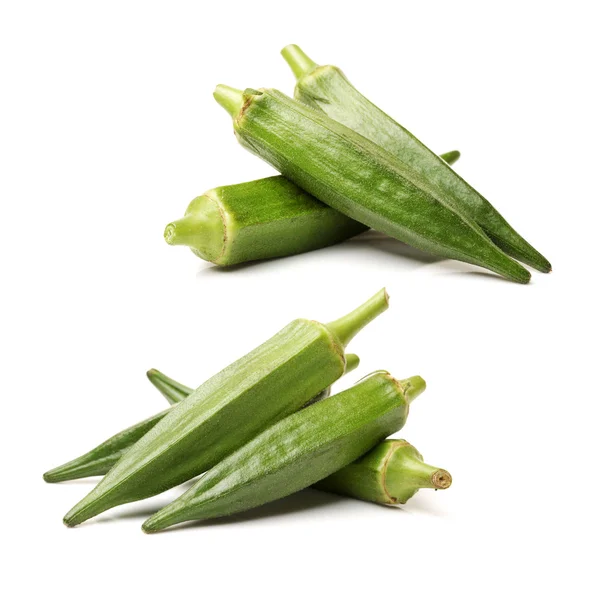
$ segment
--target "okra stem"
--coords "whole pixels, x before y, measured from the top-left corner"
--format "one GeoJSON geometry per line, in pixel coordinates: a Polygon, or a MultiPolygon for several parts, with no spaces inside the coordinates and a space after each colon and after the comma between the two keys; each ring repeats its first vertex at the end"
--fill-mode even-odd
{"type": "Polygon", "coordinates": [[[360,361],[359,357],[355,354],[346,354],[346,365],[344,375],[356,369],[359,365],[360,361]]]}
{"type": "Polygon", "coordinates": [[[195,240],[198,235],[198,230],[203,224],[203,219],[198,218],[198,216],[193,214],[187,214],[182,218],[168,224],[165,229],[164,236],[166,242],[171,245],[191,245],[195,240]]]}
{"type": "Polygon", "coordinates": [[[326,326],[339,340],[344,348],[348,344],[359,331],[388,308],[389,304],[389,296],[384,288],[366,302],[348,314],[326,325],[326,326]]]}
{"type": "Polygon", "coordinates": [[[150,369],[146,374],[151,383],[155,386],[168,401],[171,405],[181,401],[191,394],[194,390],[172,379],[156,369],[150,369]]]}
{"type": "Polygon", "coordinates": [[[417,453],[393,452],[386,466],[385,475],[385,486],[388,493],[391,497],[396,498],[403,502],[414,494],[416,490],[421,488],[442,489],[448,489],[452,482],[452,477],[448,471],[430,465],[422,461],[417,453]]]}
{"type": "Polygon", "coordinates": [[[414,376],[397,382],[399,387],[403,393],[406,400],[409,404],[425,390],[426,386],[425,380],[419,376],[414,376]]]}
{"type": "Polygon", "coordinates": [[[295,77],[298,79],[303,76],[309,74],[319,66],[311,59],[295,44],[290,44],[281,51],[283,57],[291,68],[295,77]]]}
{"type": "Polygon", "coordinates": [[[237,89],[223,84],[218,84],[213,94],[215,99],[230,115],[234,120],[241,110],[244,102],[242,90],[237,89]]]}

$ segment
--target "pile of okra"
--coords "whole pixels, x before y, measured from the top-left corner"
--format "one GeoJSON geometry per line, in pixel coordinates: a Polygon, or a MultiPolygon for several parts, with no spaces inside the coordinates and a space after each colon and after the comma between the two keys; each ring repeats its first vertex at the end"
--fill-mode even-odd
{"type": "Polygon", "coordinates": [[[49,483],[103,474],[97,486],[65,515],[65,525],[75,526],[115,506],[153,496],[202,474],[201,478],[186,492],[145,521],[142,528],[151,533],[183,522],[221,517],[256,507],[312,486],[321,490],[381,504],[403,504],[421,488],[446,489],[452,483],[448,471],[426,464],[417,449],[403,439],[386,439],[405,425],[411,403],[426,387],[420,375],[398,380],[386,371],[376,371],[346,390],[330,396],[330,388],[340,377],[359,366],[359,356],[346,353],[346,346],[359,331],[388,308],[388,295],[383,289],[353,311],[327,324],[297,318],[268,340],[209,379],[194,390],[153,369],[146,375],[172,406],[116,434],[88,452],[44,474],[49,483]]]}
{"type": "MultiPolygon", "coordinates": [[[[387,293],[383,290],[344,316],[326,324],[300,318],[193,390],[152,368],[146,375],[171,406],[116,434],[84,454],[44,474],[45,481],[54,482],[103,475],[97,486],[64,516],[65,525],[74,526],[116,506],[148,498],[202,475],[194,485],[143,523],[143,531],[154,532],[183,522],[217,518],[260,506],[308,487],[385,505],[406,503],[420,488],[447,489],[453,480],[447,471],[425,463],[420,453],[406,440],[388,438],[404,427],[411,403],[426,387],[420,375],[398,380],[386,370],[373,372],[345,391],[331,395],[331,385],[359,365],[359,357],[344,350],[357,333],[389,307],[387,293]]],[[[547,273],[551,264],[507,223],[497,209],[450,167],[460,156],[458,151],[437,155],[354,88],[338,67],[317,65],[298,46],[289,45],[282,52],[296,79],[294,99],[270,88],[240,90],[219,84],[214,93],[215,100],[232,116],[237,141],[277,169],[282,175],[212,189],[191,201],[183,217],[166,225],[165,238],[170,245],[187,245],[198,257],[222,266],[301,253],[338,243],[372,228],[426,252],[484,267],[514,282],[527,283],[531,275],[522,263],[547,273]]]]}
{"type": "Polygon", "coordinates": [[[451,168],[461,154],[456,150],[438,156],[410,132],[356,90],[338,67],[317,65],[297,45],[286,46],[281,53],[297,79],[293,99],[272,88],[238,90],[221,84],[216,87],[213,97],[231,116],[236,137],[241,145],[273,166],[281,175],[211,189],[192,200],[182,218],[167,224],[164,235],[168,244],[188,246],[198,257],[222,266],[301,253],[338,243],[371,228],[431,254],[477,265],[518,283],[528,283],[531,275],[522,263],[545,273],[552,271],[549,261],[515,230],[491,203],[451,168]]]}

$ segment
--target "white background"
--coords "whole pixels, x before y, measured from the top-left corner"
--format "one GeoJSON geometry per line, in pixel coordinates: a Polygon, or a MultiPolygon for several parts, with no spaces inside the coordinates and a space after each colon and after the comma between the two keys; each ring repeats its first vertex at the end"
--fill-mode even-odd
{"type": "Polygon", "coordinates": [[[0,11],[0,183],[2,222],[2,532],[4,597],[119,598],[233,597],[396,597],[401,598],[596,597],[598,472],[598,149],[600,145],[598,78],[599,45],[594,2],[402,2],[333,3],[304,1],[301,5],[283,2],[4,2],[0,11]],[[308,491],[234,519],[147,536],[140,531],[141,521],[181,491],[115,509],[76,529],[64,528],[61,517],[95,482],[45,485],[42,472],[85,451],[108,436],[166,406],[143,376],[153,366],[194,387],[300,315],[327,322],[352,308],[385,285],[391,296],[391,309],[354,340],[349,349],[362,355],[361,369],[338,385],[339,390],[370,371],[384,367],[400,378],[420,373],[429,382],[401,435],[418,447],[428,461],[451,471],[455,484],[446,492],[422,491],[403,508],[390,509],[308,491]],[[163,242],[163,225],[182,214],[190,199],[211,187],[267,176],[271,168],[236,145],[229,117],[211,98],[217,82],[239,87],[273,86],[291,94],[294,81],[278,51],[287,43],[299,43],[316,62],[340,65],[358,88],[438,152],[459,148],[464,156],[456,166],[555,266],[552,275],[534,274],[530,286],[511,284],[468,265],[438,260],[372,234],[324,251],[223,271],[163,242]]]}

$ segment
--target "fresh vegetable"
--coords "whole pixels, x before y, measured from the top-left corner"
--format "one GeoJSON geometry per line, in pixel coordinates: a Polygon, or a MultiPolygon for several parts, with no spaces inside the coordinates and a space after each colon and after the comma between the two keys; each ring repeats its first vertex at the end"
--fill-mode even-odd
{"type": "Polygon", "coordinates": [[[240,91],[226,86],[218,86],[214,94],[216,99],[232,116],[236,135],[242,145],[268,162],[289,179],[331,207],[362,223],[425,251],[479,265],[520,283],[529,282],[530,274],[524,267],[503,253],[471,218],[459,210],[434,187],[384,149],[324,114],[289,98],[280,92],[270,89],[240,91]]]}
{"type": "Polygon", "coordinates": [[[381,504],[403,504],[422,488],[447,489],[452,483],[451,475],[447,471],[429,465],[423,462],[423,458],[416,448],[404,440],[389,439],[380,443],[365,455],[314,485],[318,489],[381,504]]]}
{"type": "MultiPolygon", "coordinates": [[[[324,204],[281,175],[244,183],[214,188],[197,197],[189,204],[184,217],[167,225],[164,234],[165,240],[171,245],[189,246],[193,253],[205,260],[224,266],[256,260],[286,256],[309,251],[335,244],[364,231],[366,227],[324,204]]],[[[451,164],[461,156],[457,150],[441,156],[451,164]]]]}
{"type": "Polygon", "coordinates": [[[213,518],[243,511],[277,499],[309,486],[351,463],[389,435],[402,427],[408,415],[409,403],[425,389],[425,383],[419,376],[397,382],[388,372],[378,372],[369,376],[350,389],[315,404],[276,423],[215,466],[183,495],[148,519],[143,525],[145,532],[153,532],[185,521],[213,518]]]}
{"type": "Polygon", "coordinates": [[[385,149],[440,190],[446,200],[475,220],[495,244],[509,255],[543,272],[549,272],[551,268],[550,262],[516,232],[490,203],[442,160],[407,130],[378,108],[353,87],[341,70],[334,66],[319,66],[313,61],[296,45],[289,45],[282,50],[282,55],[290,66],[297,80],[295,98],[359,133],[385,149]]]}
{"type": "Polygon", "coordinates": [[[112,507],[152,496],[186,481],[210,468],[272,424],[294,412],[343,374],[346,362],[344,348],[360,330],[387,308],[388,298],[384,289],[346,316],[326,325],[305,319],[295,320],[269,340],[204,383],[187,398],[170,409],[168,413],[122,457],[92,491],[65,516],[64,521],[68,526],[74,526],[112,507]]]}
{"type": "MultiPolygon", "coordinates": [[[[388,439],[381,442],[362,457],[323,480],[312,485],[317,489],[381,504],[403,504],[421,488],[446,489],[452,484],[452,477],[447,471],[426,464],[417,449],[405,440],[388,439]]],[[[347,355],[347,373],[350,369],[350,359],[352,355],[347,355]]],[[[176,386],[185,387],[171,379],[176,386]]]]}
{"type": "MultiPolygon", "coordinates": [[[[115,435],[85,454],[67,463],[46,472],[43,477],[46,482],[52,483],[106,474],[128,449],[134,444],[168,413],[167,409],[115,435]]],[[[183,385],[168,377],[156,369],[152,369],[147,372],[148,378],[167,400],[172,405],[180,402],[195,391],[183,385]]],[[[347,354],[345,374],[353,370],[359,365],[359,357],[354,354],[347,354]]],[[[327,387],[308,402],[312,403],[329,396],[331,388],[327,387]]]]}

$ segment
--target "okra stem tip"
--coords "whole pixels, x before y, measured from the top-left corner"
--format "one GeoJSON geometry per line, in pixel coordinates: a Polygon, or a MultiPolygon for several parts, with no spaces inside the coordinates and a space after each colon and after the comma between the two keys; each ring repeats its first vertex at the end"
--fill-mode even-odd
{"type": "Polygon", "coordinates": [[[242,90],[221,84],[218,84],[213,94],[216,101],[229,113],[232,118],[235,118],[242,108],[244,102],[242,90]]]}
{"type": "Polygon", "coordinates": [[[335,335],[344,347],[348,344],[359,331],[388,308],[389,304],[389,296],[384,288],[366,302],[348,314],[334,321],[327,324],[328,329],[335,335]]]}
{"type": "Polygon", "coordinates": [[[447,471],[443,469],[440,469],[433,473],[431,480],[433,485],[435,489],[446,489],[450,487],[452,483],[452,478],[451,474],[447,471]]]}
{"type": "Polygon", "coordinates": [[[166,242],[170,245],[177,245],[176,236],[176,227],[175,223],[169,223],[166,227],[164,233],[164,238],[166,242]]]}
{"type": "Polygon", "coordinates": [[[422,393],[426,388],[426,382],[422,377],[418,376],[414,376],[400,381],[398,383],[404,395],[407,402],[410,403],[422,393]]]}
{"type": "Polygon", "coordinates": [[[345,372],[346,374],[356,369],[359,365],[360,361],[359,357],[355,354],[347,354],[346,357],[346,363],[345,372]]]}
{"type": "Polygon", "coordinates": [[[319,66],[303,52],[300,47],[294,44],[291,44],[282,49],[281,54],[288,64],[297,80],[299,80],[301,77],[310,73],[316,69],[319,66]]]}

